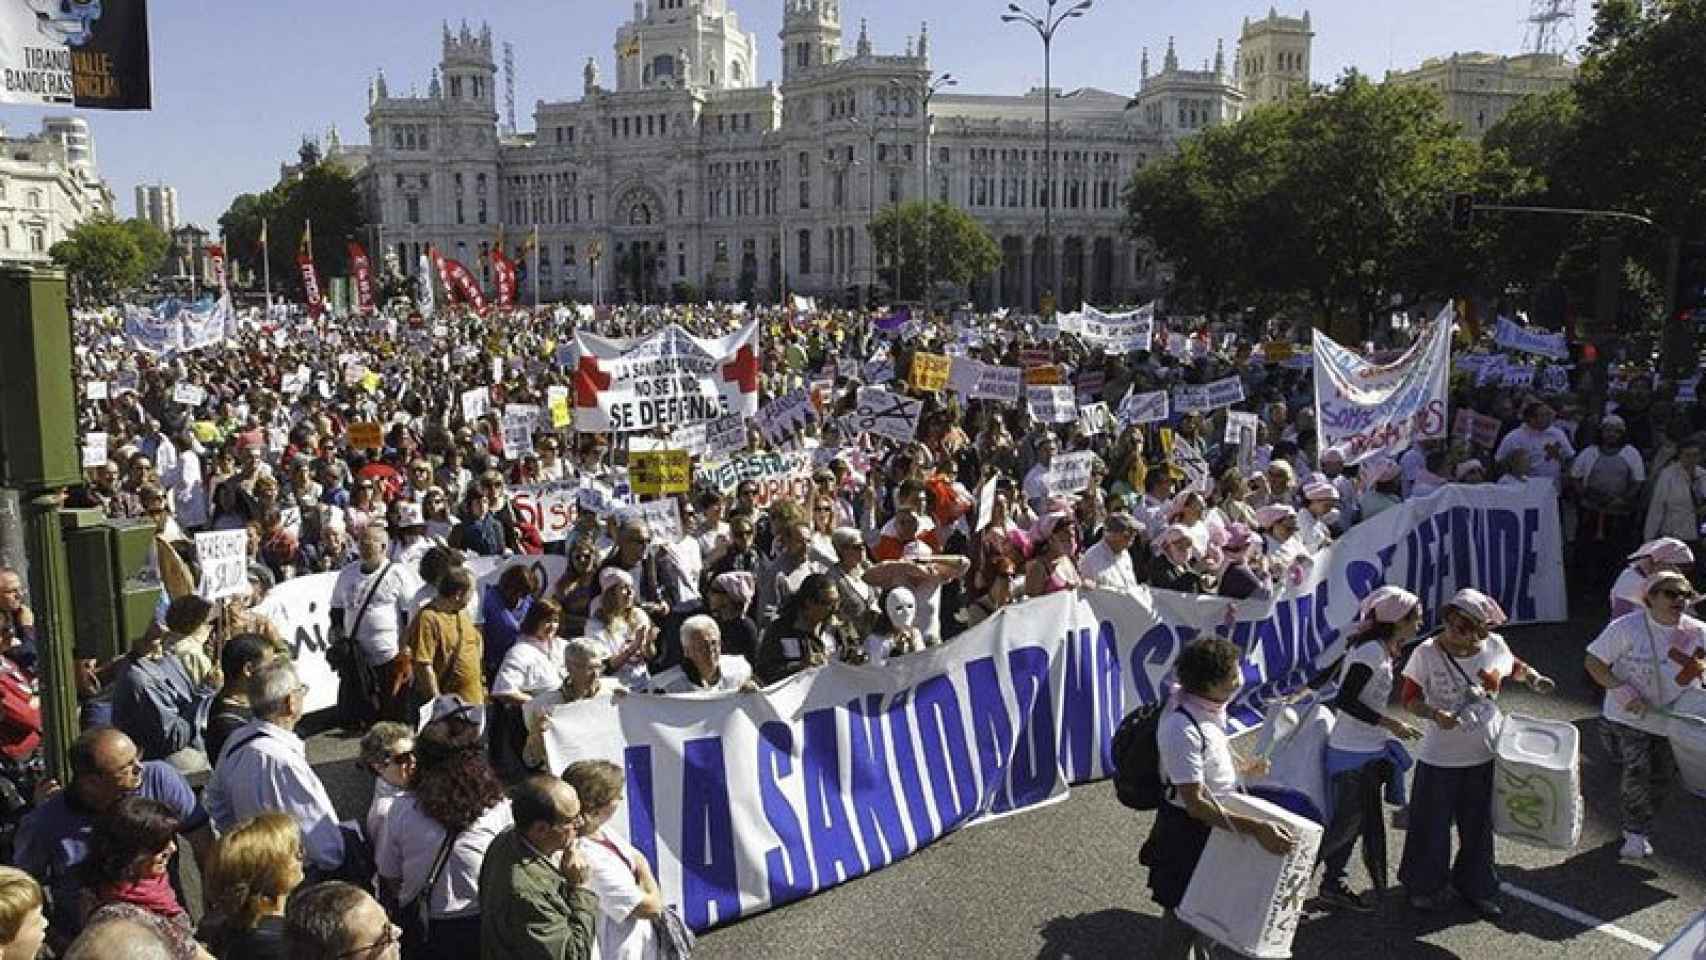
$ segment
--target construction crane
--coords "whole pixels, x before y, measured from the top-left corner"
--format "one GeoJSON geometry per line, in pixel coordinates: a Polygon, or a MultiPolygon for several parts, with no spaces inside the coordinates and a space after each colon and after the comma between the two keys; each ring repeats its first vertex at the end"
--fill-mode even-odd
{"type": "Polygon", "coordinates": [[[1575,20],[1576,14],[1576,0],[1531,0],[1530,14],[1526,19],[1527,26],[1524,47],[1526,53],[1564,55],[1574,46],[1576,38],[1575,20]]]}

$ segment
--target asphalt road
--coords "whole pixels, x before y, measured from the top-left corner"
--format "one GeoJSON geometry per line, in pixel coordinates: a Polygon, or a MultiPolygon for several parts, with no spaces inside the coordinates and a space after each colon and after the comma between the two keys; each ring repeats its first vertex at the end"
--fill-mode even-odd
{"type": "MultiPolygon", "coordinates": [[[[900,958],[1109,958],[1146,956],[1158,929],[1160,909],[1149,899],[1137,853],[1153,819],[1119,806],[1108,783],[1076,788],[1064,802],[961,830],[886,869],[796,903],[710,932],[700,940],[699,957],[794,960],[819,957],[900,958]]],[[[1438,915],[1417,914],[1395,890],[1374,914],[1335,914],[1312,904],[1293,948],[1297,957],[1359,956],[1384,958],[1636,958],[1665,942],[1706,904],[1706,801],[1673,789],[1652,837],[1658,855],[1637,865],[1617,858],[1616,768],[1601,745],[1597,700],[1580,668],[1582,650],[1603,623],[1603,616],[1584,616],[1569,623],[1508,630],[1506,634],[1516,653],[1559,681],[1559,691],[1546,699],[1512,688],[1500,697],[1506,711],[1574,722],[1582,732],[1586,822],[1581,845],[1569,855],[1499,840],[1498,861],[1503,880],[1550,904],[1538,907],[1520,894],[1506,895],[1506,918],[1497,926],[1477,920],[1466,908],[1438,915]],[[1616,930],[1589,928],[1603,921],[1616,930]]],[[[358,818],[366,808],[371,780],[354,767],[355,742],[335,733],[311,735],[309,751],[344,817],[358,818]]],[[[1394,875],[1405,836],[1394,829],[1388,841],[1394,875]]],[[[1353,858],[1353,886],[1368,887],[1358,858],[1353,858]]]]}

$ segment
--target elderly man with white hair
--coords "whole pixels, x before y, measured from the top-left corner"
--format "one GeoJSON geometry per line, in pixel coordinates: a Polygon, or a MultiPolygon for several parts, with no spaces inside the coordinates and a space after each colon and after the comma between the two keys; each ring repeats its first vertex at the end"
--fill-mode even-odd
{"type": "Polygon", "coordinates": [[[250,679],[247,692],[254,719],[230,735],[203,798],[216,832],[223,833],[264,812],[281,812],[290,815],[302,830],[303,850],[310,877],[338,876],[351,853],[334,807],[325,786],[306,758],[305,742],[293,731],[302,717],[308,687],[300,681],[292,662],[275,660],[256,670],[250,679]]]}
{"type": "Polygon", "coordinates": [[[752,667],[744,657],[721,654],[721,632],[716,620],[706,615],[696,615],[684,621],[680,630],[683,655],[682,664],[652,676],[651,693],[672,694],[706,691],[757,690],[757,685],[752,676],[752,667]]]}
{"type": "Polygon", "coordinates": [[[1127,592],[1135,592],[1139,584],[1129,552],[1137,536],[1137,520],[1129,513],[1121,511],[1110,514],[1104,525],[1103,536],[1082,555],[1078,562],[1079,572],[1087,583],[1105,589],[1127,592]]]}
{"type": "Polygon", "coordinates": [[[625,689],[615,678],[604,676],[605,656],[602,644],[588,637],[576,637],[568,640],[564,649],[566,678],[558,688],[537,694],[523,705],[523,720],[527,733],[522,759],[529,769],[544,769],[546,758],[543,743],[543,733],[551,724],[550,714],[558,706],[609,695],[625,689]]]}

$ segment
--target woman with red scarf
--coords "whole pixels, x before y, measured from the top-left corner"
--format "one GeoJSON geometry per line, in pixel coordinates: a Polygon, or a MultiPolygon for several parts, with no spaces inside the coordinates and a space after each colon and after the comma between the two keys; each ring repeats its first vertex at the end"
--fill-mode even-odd
{"type": "Polygon", "coordinates": [[[140,923],[158,932],[170,945],[173,960],[212,960],[212,956],[194,940],[194,925],[170,885],[169,868],[176,851],[176,840],[181,824],[167,805],[136,794],[120,800],[109,813],[97,820],[85,869],[84,896],[88,901],[85,928],[107,919],[120,918],[140,923]]]}

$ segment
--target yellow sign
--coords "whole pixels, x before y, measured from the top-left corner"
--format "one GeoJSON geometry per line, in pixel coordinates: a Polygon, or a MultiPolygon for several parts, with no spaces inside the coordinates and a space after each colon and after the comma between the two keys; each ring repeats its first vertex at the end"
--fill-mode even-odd
{"type": "Polygon", "coordinates": [[[1040,366],[1028,367],[1024,369],[1023,378],[1026,386],[1051,386],[1064,385],[1063,373],[1059,365],[1051,364],[1040,366]]]}
{"type": "Polygon", "coordinates": [[[662,450],[657,451],[632,451],[629,457],[629,469],[633,492],[642,495],[659,495],[688,493],[692,478],[691,458],[685,450],[662,450]]]}
{"type": "Polygon", "coordinates": [[[1264,361],[1269,364],[1278,364],[1290,359],[1294,354],[1293,344],[1285,341],[1272,341],[1262,345],[1264,361]]]}
{"type": "Polygon", "coordinates": [[[569,406],[567,394],[552,399],[549,405],[549,410],[553,428],[558,429],[567,428],[572,423],[572,414],[569,406]]]}
{"type": "Polygon", "coordinates": [[[1163,459],[1170,461],[1173,455],[1174,436],[1173,431],[1169,428],[1163,427],[1158,430],[1158,435],[1163,455],[1163,459]]]}
{"type": "Polygon", "coordinates": [[[348,429],[349,442],[351,447],[361,449],[381,449],[383,445],[382,429],[380,424],[375,421],[351,422],[348,429]]]}
{"type": "Polygon", "coordinates": [[[382,377],[377,373],[369,371],[363,378],[361,385],[364,390],[371,393],[377,390],[382,384],[382,377]]]}
{"type": "Polygon", "coordinates": [[[910,370],[910,382],[917,389],[927,391],[938,392],[946,388],[950,377],[951,358],[945,355],[926,353],[916,353],[913,357],[910,370]]]}

